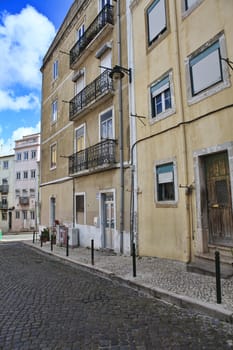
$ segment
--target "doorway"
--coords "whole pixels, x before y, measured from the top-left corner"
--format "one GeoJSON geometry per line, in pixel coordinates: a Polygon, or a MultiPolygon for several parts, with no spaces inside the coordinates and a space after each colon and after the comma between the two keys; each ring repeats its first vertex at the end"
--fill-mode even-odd
{"type": "Polygon", "coordinates": [[[113,192],[107,192],[101,194],[101,200],[102,214],[101,212],[102,221],[101,219],[102,225],[102,229],[104,245],[104,248],[110,249],[114,249],[114,241],[115,221],[115,209],[114,196],[113,192]]]}

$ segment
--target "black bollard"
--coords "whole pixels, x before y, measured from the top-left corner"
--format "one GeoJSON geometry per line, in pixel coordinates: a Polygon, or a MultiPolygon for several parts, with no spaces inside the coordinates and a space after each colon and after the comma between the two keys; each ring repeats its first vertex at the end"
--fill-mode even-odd
{"type": "Polygon", "coordinates": [[[50,238],[51,242],[51,251],[53,251],[53,235],[52,233],[50,238]]]}
{"type": "Polygon", "coordinates": [[[40,236],[41,248],[43,245],[42,236],[42,232],[40,236]]]}
{"type": "Polygon", "coordinates": [[[216,289],[217,303],[220,304],[221,304],[221,281],[220,264],[220,255],[218,251],[216,251],[215,254],[215,261],[216,277],[216,289]]]}
{"type": "Polygon", "coordinates": [[[94,264],[94,241],[92,238],[91,243],[91,262],[93,266],[94,264]]]}
{"type": "Polygon", "coordinates": [[[68,258],[69,254],[69,236],[67,232],[67,236],[66,247],[66,255],[68,258]]]}
{"type": "Polygon", "coordinates": [[[135,243],[133,243],[132,246],[132,252],[133,266],[133,277],[136,277],[136,252],[135,243]]]}
{"type": "Polygon", "coordinates": [[[35,231],[33,231],[33,245],[35,242],[35,231]]]}

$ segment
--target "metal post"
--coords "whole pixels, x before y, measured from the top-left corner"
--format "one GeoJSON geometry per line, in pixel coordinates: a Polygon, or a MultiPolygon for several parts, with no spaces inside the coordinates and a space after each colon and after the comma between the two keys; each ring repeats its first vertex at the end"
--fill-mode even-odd
{"type": "Polygon", "coordinates": [[[43,245],[42,236],[42,232],[41,233],[40,238],[41,244],[41,248],[43,245]]]}
{"type": "Polygon", "coordinates": [[[94,241],[92,238],[91,243],[91,262],[93,266],[94,264],[94,241]]]}
{"type": "Polygon", "coordinates": [[[136,252],[135,243],[133,243],[132,246],[132,252],[133,266],[133,277],[136,277],[136,252]]]}
{"type": "Polygon", "coordinates": [[[69,236],[67,232],[67,236],[66,249],[66,255],[68,258],[69,254],[69,236]]]}
{"type": "Polygon", "coordinates": [[[216,251],[215,254],[215,261],[216,277],[216,289],[217,303],[220,304],[221,304],[221,281],[220,264],[220,255],[218,251],[216,251]]]}
{"type": "Polygon", "coordinates": [[[35,231],[33,231],[33,245],[35,242],[35,231]]]}
{"type": "Polygon", "coordinates": [[[53,232],[50,237],[51,243],[51,251],[53,251],[53,232]]]}

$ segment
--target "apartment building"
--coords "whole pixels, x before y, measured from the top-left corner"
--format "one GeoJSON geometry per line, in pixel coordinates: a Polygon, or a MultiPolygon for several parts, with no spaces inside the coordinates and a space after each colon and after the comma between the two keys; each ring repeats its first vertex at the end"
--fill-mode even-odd
{"type": "Polygon", "coordinates": [[[12,218],[14,207],[14,155],[6,155],[0,157],[0,228],[3,232],[7,232],[11,230],[12,226],[12,218]]]}
{"type": "Polygon", "coordinates": [[[38,223],[39,199],[39,192],[38,185],[39,181],[40,151],[40,133],[25,136],[21,139],[15,141],[15,154],[14,179],[15,183],[14,204],[14,209],[12,223],[12,231],[18,232],[21,231],[35,230],[38,223]]]}
{"type": "Polygon", "coordinates": [[[137,121],[137,142],[134,148],[135,153],[134,162],[138,162],[134,178],[134,204],[132,212],[133,230],[137,241],[139,254],[169,258],[187,262],[199,258],[213,259],[215,250],[219,250],[223,259],[232,258],[233,238],[233,218],[232,214],[233,198],[233,73],[233,28],[232,24],[233,2],[217,0],[147,0],[139,1],[135,0],[130,3],[130,20],[132,24],[135,95],[135,112],[138,116],[137,121]],[[136,223],[133,216],[137,217],[136,223]]]}
{"type": "Polygon", "coordinates": [[[41,70],[43,77],[42,99],[41,142],[41,226],[52,226],[55,222],[79,230],[79,245],[90,246],[92,238],[96,248],[106,248],[119,252],[130,253],[129,207],[130,195],[130,121],[128,108],[129,90],[131,83],[131,72],[128,67],[126,32],[126,1],[121,2],[86,0],[75,0],[67,14],[43,61],[41,70]]]}

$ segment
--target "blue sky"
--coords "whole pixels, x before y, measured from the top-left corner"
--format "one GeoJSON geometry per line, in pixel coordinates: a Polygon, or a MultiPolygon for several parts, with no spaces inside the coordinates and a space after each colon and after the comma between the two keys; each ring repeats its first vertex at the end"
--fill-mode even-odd
{"type": "Polygon", "coordinates": [[[40,108],[41,86],[41,77],[40,68],[42,64],[42,59],[74,0],[0,0],[0,50],[1,54],[0,67],[0,156],[12,153],[14,146],[14,141],[25,135],[40,131],[40,108]]]}

